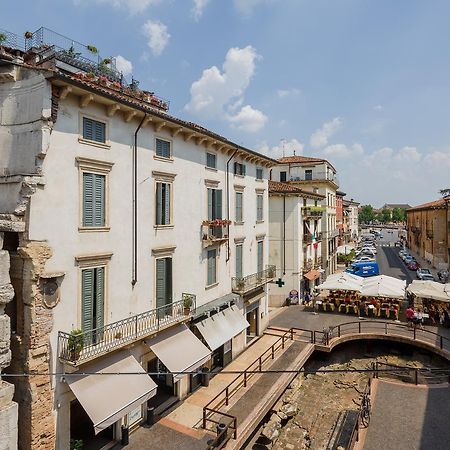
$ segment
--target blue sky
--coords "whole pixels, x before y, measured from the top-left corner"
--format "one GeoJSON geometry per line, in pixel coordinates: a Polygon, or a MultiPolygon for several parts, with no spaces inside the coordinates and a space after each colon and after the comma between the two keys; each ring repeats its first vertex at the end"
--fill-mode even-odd
{"type": "Polygon", "coordinates": [[[10,3],[3,6],[0,27],[19,34],[45,26],[86,44],[94,44],[104,56],[120,56],[121,67],[140,81],[140,87],[154,91],[171,102],[170,112],[178,117],[196,122],[239,143],[274,157],[292,153],[325,157],[338,169],[342,190],[359,201],[379,206],[386,202],[416,204],[438,198],[438,189],[450,187],[450,89],[449,27],[450,1],[436,0],[183,0],[22,0],[18,7],[10,3]]]}

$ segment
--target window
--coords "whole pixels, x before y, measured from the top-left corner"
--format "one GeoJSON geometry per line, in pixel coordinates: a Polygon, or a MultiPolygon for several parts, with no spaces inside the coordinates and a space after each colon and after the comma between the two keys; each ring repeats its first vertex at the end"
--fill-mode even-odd
{"type": "Polygon", "coordinates": [[[106,223],[105,218],[105,192],[106,176],[94,173],[87,172],[83,172],[83,198],[82,203],[83,207],[82,216],[82,225],[85,227],[104,227],[106,223]]]}
{"type": "MultiPolygon", "coordinates": [[[[87,331],[102,327],[104,324],[104,313],[105,267],[96,267],[92,268],[87,268],[82,270],[82,275],[81,280],[82,284],[81,289],[82,311],[82,330],[87,331]]],[[[96,339],[94,335],[92,339],[96,339]]],[[[85,343],[90,345],[90,342],[85,343]]]]}
{"type": "Polygon", "coordinates": [[[318,206],[318,202],[316,199],[314,202],[315,207],[316,206],[318,206]]]}
{"type": "Polygon", "coordinates": [[[216,249],[212,249],[207,251],[207,286],[214,285],[217,281],[217,266],[216,261],[217,255],[217,251],[216,249]]]}
{"type": "Polygon", "coordinates": [[[210,221],[218,219],[222,219],[222,190],[210,188],[208,188],[208,220],[210,221]]]}
{"type": "Polygon", "coordinates": [[[303,200],[303,206],[306,207],[307,205],[307,201],[305,197],[303,200]]]}
{"type": "Polygon", "coordinates": [[[286,182],[287,180],[287,172],[285,171],[281,171],[280,174],[280,182],[286,182]]]}
{"type": "Polygon", "coordinates": [[[263,246],[264,242],[262,241],[258,241],[257,244],[257,272],[259,273],[263,271],[263,262],[264,252],[263,254],[264,248],[263,246]]]}
{"type": "Polygon", "coordinates": [[[241,192],[236,192],[235,212],[235,221],[239,223],[243,221],[243,193],[241,192]]]}
{"type": "Polygon", "coordinates": [[[83,139],[102,143],[106,143],[106,123],[98,121],[87,117],[83,117],[83,139]]]}
{"type": "Polygon", "coordinates": [[[156,258],[156,284],[155,282],[156,290],[156,306],[158,309],[158,316],[163,317],[171,314],[172,310],[172,257],[156,258]]]}
{"type": "Polygon", "coordinates": [[[257,196],[257,221],[263,221],[264,217],[263,212],[263,208],[264,196],[259,194],[257,196]]]}
{"type": "Polygon", "coordinates": [[[262,180],[263,178],[263,169],[261,168],[256,168],[256,179],[258,180],[262,180]]]}
{"type": "Polygon", "coordinates": [[[246,166],[243,164],[236,162],[234,164],[234,174],[237,175],[245,176],[246,172],[246,166]]]}
{"type": "Polygon", "coordinates": [[[236,247],[236,270],[235,275],[236,273],[236,278],[243,278],[243,258],[242,260],[243,254],[243,245],[241,244],[237,244],[236,247]]]}
{"type": "Polygon", "coordinates": [[[305,180],[310,180],[314,179],[312,177],[312,169],[308,169],[306,170],[305,171],[305,180]]]}
{"type": "Polygon", "coordinates": [[[206,165],[208,168],[212,168],[216,169],[217,167],[216,155],[211,153],[206,153],[206,165]]]}
{"type": "Polygon", "coordinates": [[[168,141],[158,138],[156,138],[156,155],[163,158],[167,158],[167,159],[171,158],[171,145],[170,141],[168,141]]]}
{"type": "Polygon", "coordinates": [[[171,225],[171,184],[163,182],[156,182],[156,225],[171,225]]]}

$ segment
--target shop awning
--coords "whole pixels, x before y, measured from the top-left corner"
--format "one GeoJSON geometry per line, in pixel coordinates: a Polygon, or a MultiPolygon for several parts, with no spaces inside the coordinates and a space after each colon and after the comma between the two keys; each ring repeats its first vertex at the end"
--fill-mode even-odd
{"type": "Polygon", "coordinates": [[[153,338],[146,341],[146,343],[167,368],[174,376],[177,380],[185,375],[178,372],[191,371],[195,370],[211,358],[211,352],[183,323],[159,333],[153,338]]]}
{"type": "Polygon", "coordinates": [[[320,276],[320,272],[317,270],[313,269],[304,274],[304,277],[311,281],[313,281],[319,278],[320,276]]]}
{"type": "Polygon", "coordinates": [[[64,378],[94,424],[95,435],[117,421],[156,394],[157,386],[133,356],[127,351],[122,351],[85,366],[79,374],[66,374],[64,378]],[[106,373],[106,375],[98,373],[106,373]]]}
{"type": "Polygon", "coordinates": [[[424,281],[422,280],[414,280],[408,287],[406,291],[418,297],[446,302],[450,302],[450,292],[446,292],[446,285],[436,282],[429,280],[424,281]]]}
{"type": "Polygon", "coordinates": [[[211,350],[215,350],[235,336],[250,326],[248,322],[237,307],[230,307],[196,324],[197,328],[207,343],[211,350]]]}

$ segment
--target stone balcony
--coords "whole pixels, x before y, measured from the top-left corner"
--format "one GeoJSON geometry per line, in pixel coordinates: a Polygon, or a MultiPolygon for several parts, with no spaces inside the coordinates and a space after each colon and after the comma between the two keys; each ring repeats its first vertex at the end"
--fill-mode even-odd
{"type": "Polygon", "coordinates": [[[217,219],[215,220],[204,220],[202,223],[202,241],[204,248],[215,244],[220,244],[225,242],[228,240],[229,228],[231,221],[224,219],[217,219]]]}
{"type": "Polygon", "coordinates": [[[137,341],[141,340],[157,332],[176,324],[188,320],[195,311],[196,305],[196,296],[192,294],[182,293],[182,300],[175,302],[120,320],[92,330],[68,333],[59,330],[58,337],[58,356],[61,362],[75,366],[82,364],[137,341]]]}
{"type": "Polygon", "coordinates": [[[234,277],[232,279],[232,292],[237,293],[243,295],[262,286],[266,284],[273,279],[276,275],[276,266],[272,265],[268,265],[266,269],[260,272],[255,273],[242,278],[234,277]]]}

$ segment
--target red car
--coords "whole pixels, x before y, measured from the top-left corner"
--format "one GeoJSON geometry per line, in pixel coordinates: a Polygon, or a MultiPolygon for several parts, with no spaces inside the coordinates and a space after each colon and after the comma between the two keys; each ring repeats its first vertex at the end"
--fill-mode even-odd
{"type": "Polygon", "coordinates": [[[420,266],[417,261],[414,260],[410,262],[407,266],[409,270],[417,270],[421,267],[420,266]]]}

